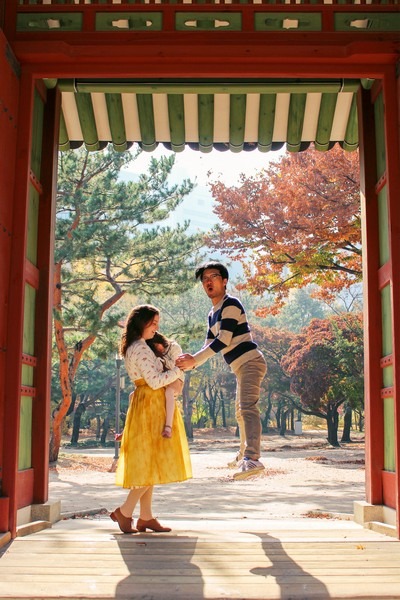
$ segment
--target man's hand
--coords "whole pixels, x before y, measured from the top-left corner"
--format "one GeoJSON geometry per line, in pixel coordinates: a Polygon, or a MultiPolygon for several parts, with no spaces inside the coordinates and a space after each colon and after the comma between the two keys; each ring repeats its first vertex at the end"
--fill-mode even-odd
{"type": "Polygon", "coordinates": [[[186,354],[182,354],[178,356],[175,363],[180,369],[185,370],[183,371],[192,369],[196,366],[196,362],[192,355],[187,353],[186,354]]]}

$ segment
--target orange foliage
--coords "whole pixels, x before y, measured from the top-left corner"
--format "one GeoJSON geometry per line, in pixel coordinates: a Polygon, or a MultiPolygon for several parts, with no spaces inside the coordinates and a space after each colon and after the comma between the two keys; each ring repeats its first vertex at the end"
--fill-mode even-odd
{"type": "Polygon", "coordinates": [[[358,154],[341,151],[340,146],[336,146],[326,154],[312,150],[302,153],[285,155],[280,162],[269,163],[269,167],[252,177],[241,176],[239,185],[231,187],[217,181],[209,183],[216,203],[215,212],[221,220],[207,240],[209,246],[229,256],[231,260],[238,260],[242,262],[247,282],[243,286],[255,294],[274,293],[274,303],[267,312],[275,312],[281,307],[291,288],[300,288],[312,283],[320,286],[318,295],[328,297],[360,280],[362,271],[361,258],[360,197],[358,154]]]}

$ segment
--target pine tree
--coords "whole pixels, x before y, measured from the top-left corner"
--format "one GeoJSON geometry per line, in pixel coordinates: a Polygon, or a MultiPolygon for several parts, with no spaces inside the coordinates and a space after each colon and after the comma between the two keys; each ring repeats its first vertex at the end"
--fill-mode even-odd
{"type": "Polygon", "coordinates": [[[62,399],[53,410],[50,450],[50,461],[57,461],[61,440],[61,426],[72,401],[75,376],[83,355],[96,343],[96,354],[105,356],[117,350],[118,324],[124,316],[117,308],[118,302],[129,292],[146,302],[153,296],[180,292],[191,286],[195,252],[202,245],[198,237],[187,233],[188,222],[173,228],[161,225],[194,187],[188,179],[177,185],[169,185],[168,179],[174,164],[174,156],[151,159],[148,172],[140,175],[136,181],[123,182],[120,176],[121,170],[133,159],[131,154],[120,154],[108,149],[103,152],[72,151],[60,155],[58,179],[54,282],[54,328],[62,399]]]}

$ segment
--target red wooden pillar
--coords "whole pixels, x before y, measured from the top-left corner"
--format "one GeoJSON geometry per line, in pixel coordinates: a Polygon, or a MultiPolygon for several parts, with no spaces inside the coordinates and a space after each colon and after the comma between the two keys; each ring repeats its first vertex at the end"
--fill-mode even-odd
{"type": "Polygon", "coordinates": [[[51,345],[53,290],[54,236],[56,205],[56,193],[58,142],[61,102],[61,94],[57,88],[47,91],[43,127],[42,157],[40,183],[43,191],[40,201],[38,232],[37,265],[40,275],[40,282],[37,299],[36,316],[35,320],[38,325],[35,340],[35,354],[37,358],[36,380],[35,381],[36,395],[33,407],[32,424],[33,433],[32,452],[32,465],[34,472],[33,503],[45,503],[48,499],[49,436],[51,367],[51,345]]]}
{"type": "Polygon", "coordinates": [[[19,89],[18,66],[1,31],[0,32],[0,180],[1,184],[0,219],[0,380],[1,384],[0,389],[0,463],[2,482],[0,497],[0,531],[8,531],[10,499],[5,489],[5,483],[8,477],[8,489],[12,489],[12,471],[14,467],[14,460],[10,459],[9,452],[14,453],[16,444],[14,437],[17,433],[17,424],[5,418],[8,400],[3,382],[5,381],[7,371],[8,331],[10,324],[8,317],[8,308],[10,304],[9,287],[13,238],[13,206],[15,178],[15,163],[18,123],[18,107],[19,89]]]}
{"type": "Polygon", "coordinates": [[[34,82],[31,73],[23,72],[21,76],[18,116],[18,127],[15,172],[15,183],[13,207],[13,232],[9,288],[8,327],[5,384],[5,398],[4,421],[6,425],[4,433],[4,446],[5,450],[2,489],[3,494],[9,498],[9,530],[15,537],[17,522],[17,485],[19,450],[19,439],[21,388],[21,360],[23,348],[23,332],[26,271],[26,245],[29,197],[31,134],[32,130],[32,111],[34,82]]]}
{"type": "Polygon", "coordinates": [[[9,530],[14,537],[16,533],[18,509],[48,501],[49,422],[50,412],[52,287],[53,246],[55,214],[55,195],[60,104],[60,93],[56,89],[48,91],[40,80],[36,83],[30,71],[23,71],[21,77],[18,111],[19,125],[16,129],[15,170],[11,171],[15,181],[14,193],[8,202],[13,207],[12,236],[8,288],[9,300],[7,313],[0,316],[1,321],[7,325],[5,372],[4,427],[2,493],[8,504],[8,514],[1,524],[2,529],[9,530]]]}
{"type": "Polygon", "coordinates": [[[371,504],[382,504],[382,475],[384,460],[384,444],[383,409],[380,397],[382,376],[380,367],[382,340],[381,308],[379,292],[379,228],[378,204],[375,186],[377,177],[374,109],[370,91],[361,88],[358,95],[359,140],[360,154],[360,175],[362,219],[363,272],[364,292],[364,329],[365,381],[366,445],[365,449],[366,471],[366,500],[371,504]]]}
{"type": "Polygon", "coordinates": [[[359,97],[361,185],[362,196],[365,308],[365,397],[366,419],[366,498],[371,505],[381,505],[395,510],[397,534],[400,538],[400,338],[400,181],[399,88],[394,67],[386,67],[381,80],[376,82],[371,92],[361,91],[359,97]]]}
{"type": "Polygon", "coordinates": [[[400,538],[400,388],[400,131],[399,108],[400,104],[399,85],[396,76],[396,66],[387,69],[383,79],[384,104],[385,108],[384,116],[386,147],[386,172],[389,226],[389,246],[391,261],[391,294],[393,349],[392,348],[393,377],[394,423],[394,436],[395,470],[392,493],[393,501],[397,517],[397,531],[400,538]]]}

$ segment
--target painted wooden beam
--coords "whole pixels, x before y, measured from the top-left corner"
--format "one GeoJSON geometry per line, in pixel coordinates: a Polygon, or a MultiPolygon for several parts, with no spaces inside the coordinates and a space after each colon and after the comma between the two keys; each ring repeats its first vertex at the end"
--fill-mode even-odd
{"type": "Polygon", "coordinates": [[[34,112],[35,116],[34,123],[34,131],[35,133],[32,140],[31,157],[31,168],[37,179],[40,179],[40,171],[42,147],[42,127],[44,115],[44,109],[42,100],[37,89],[35,89],[34,98],[34,112]]]}
{"type": "Polygon", "coordinates": [[[230,94],[230,109],[229,132],[229,146],[231,151],[235,152],[239,152],[243,149],[245,129],[246,105],[246,94],[230,94]]]}
{"type": "Polygon", "coordinates": [[[64,115],[62,109],[60,115],[59,139],[59,150],[63,151],[67,151],[70,150],[70,143],[69,139],[64,115]]]}
{"type": "Polygon", "coordinates": [[[337,101],[337,94],[327,93],[323,93],[321,99],[315,143],[315,148],[321,151],[325,151],[329,150],[331,138],[331,134],[337,101]]]}
{"type": "Polygon", "coordinates": [[[110,128],[113,146],[117,152],[122,152],[126,150],[128,146],[126,137],[125,122],[122,101],[121,95],[118,93],[106,93],[105,95],[108,117],[110,128]]]}
{"type": "Polygon", "coordinates": [[[100,149],[98,135],[92,101],[90,93],[85,93],[81,94],[76,94],[75,97],[77,109],[83,137],[85,145],[88,151],[95,151],[100,149]]]}
{"type": "Polygon", "coordinates": [[[168,104],[168,113],[171,142],[171,149],[175,152],[180,152],[184,150],[186,141],[185,128],[184,99],[183,94],[168,94],[167,98],[168,104]]]}
{"type": "Polygon", "coordinates": [[[290,98],[287,133],[287,142],[286,146],[288,151],[292,152],[296,152],[300,151],[301,145],[301,140],[304,118],[307,94],[301,93],[293,93],[290,98]]]}
{"type": "Polygon", "coordinates": [[[209,152],[213,149],[214,131],[214,94],[198,94],[198,120],[199,142],[199,149],[203,152],[209,152]]]}
{"type": "Polygon", "coordinates": [[[162,81],[157,81],[138,79],[118,79],[111,81],[106,79],[74,80],[60,79],[59,84],[61,91],[81,92],[114,93],[171,93],[182,94],[187,93],[206,94],[227,93],[234,94],[257,93],[269,94],[284,93],[303,93],[322,92],[327,93],[356,92],[360,86],[360,79],[309,79],[305,80],[293,79],[269,79],[247,80],[243,79],[239,82],[222,78],[217,81],[210,78],[200,80],[193,77],[190,81],[166,79],[162,81]]]}
{"type": "Polygon", "coordinates": [[[140,146],[146,151],[153,151],[157,146],[155,130],[154,112],[152,94],[136,94],[137,102],[141,139],[140,146]]]}
{"type": "Polygon", "coordinates": [[[272,147],[273,134],[276,108],[276,94],[261,94],[260,97],[259,116],[258,129],[258,149],[263,152],[271,151],[272,147]]]}
{"type": "Polygon", "coordinates": [[[342,145],[343,149],[347,151],[355,151],[358,147],[358,143],[359,139],[358,134],[358,126],[357,103],[357,99],[355,94],[354,94],[350,110],[345,134],[345,138],[342,145]]]}

